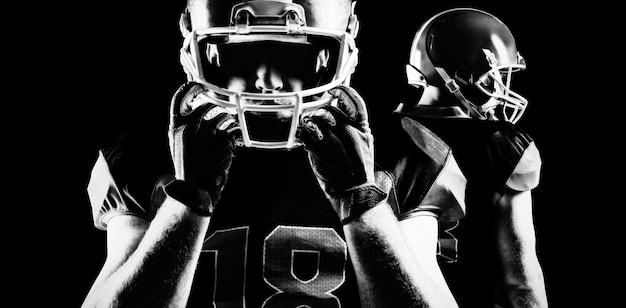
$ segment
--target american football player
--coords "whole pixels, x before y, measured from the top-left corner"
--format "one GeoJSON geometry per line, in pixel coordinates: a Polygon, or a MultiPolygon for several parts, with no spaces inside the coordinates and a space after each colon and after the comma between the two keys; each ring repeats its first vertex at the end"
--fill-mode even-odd
{"type": "Polygon", "coordinates": [[[397,108],[394,117],[410,136],[426,130],[439,136],[452,150],[461,170],[467,179],[466,215],[457,226],[447,226],[442,229],[439,243],[441,267],[454,295],[461,307],[547,307],[548,303],[543,273],[536,250],[536,238],[532,212],[532,191],[539,183],[542,162],[534,139],[515,125],[520,120],[528,103],[527,99],[512,90],[512,75],[526,68],[525,60],[518,51],[513,35],[507,26],[492,14],[473,8],[454,8],[435,15],[425,22],[414,37],[406,68],[409,92],[417,100],[405,99],[397,108]]]}
{"type": "Polygon", "coordinates": [[[351,0],[290,1],[282,0],[189,0],[179,22],[184,38],[180,60],[188,79],[171,98],[167,151],[143,138],[130,135],[103,149],[95,165],[88,188],[96,227],[107,231],[107,259],[84,302],[83,306],[180,307],[404,307],[457,306],[436,264],[437,224],[426,215],[412,215],[418,212],[455,216],[460,213],[437,208],[418,208],[418,203],[400,208],[389,204],[395,199],[389,174],[375,171],[372,136],[364,101],[348,83],[357,63],[356,35],[359,26],[351,0]],[[425,217],[430,223],[418,227],[398,224],[400,215],[425,217]],[[429,251],[430,257],[415,259],[414,251],[429,251]],[[414,233],[410,245],[405,239],[409,229],[414,233]]]}

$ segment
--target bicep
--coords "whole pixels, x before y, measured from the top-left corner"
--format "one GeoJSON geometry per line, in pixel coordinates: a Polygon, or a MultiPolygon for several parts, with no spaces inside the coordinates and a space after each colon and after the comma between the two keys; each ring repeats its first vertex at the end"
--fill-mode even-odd
{"type": "Polygon", "coordinates": [[[506,189],[495,193],[494,200],[496,208],[496,232],[499,250],[505,260],[518,258],[525,254],[531,253],[535,254],[535,233],[532,209],[532,194],[530,190],[524,191],[515,191],[506,189]]]}
{"type": "Polygon", "coordinates": [[[135,250],[142,239],[149,225],[148,221],[140,217],[132,215],[119,215],[110,219],[107,228],[107,254],[106,259],[88,294],[85,299],[83,306],[93,306],[107,291],[106,284],[109,279],[128,259],[135,250]]]}
{"type": "Polygon", "coordinates": [[[98,278],[106,278],[119,269],[135,250],[142,239],[149,225],[148,221],[140,217],[132,215],[120,215],[111,219],[107,227],[107,255],[105,263],[100,273],[98,278]]]}
{"type": "Polygon", "coordinates": [[[536,251],[535,245],[536,241],[532,210],[532,197],[530,189],[523,192],[508,190],[504,192],[495,193],[495,200],[498,217],[496,225],[497,231],[498,250],[504,274],[504,281],[511,304],[515,307],[525,307],[531,305],[538,307],[547,307],[547,300],[543,272],[536,251]]]}
{"type": "Polygon", "coordinates": [[[437,262],[438,229],[439,227],[438,216],[428,212],[423,212],[423,214],[410,217],[399,222],[402,234],[416,261],[420,263],[437,284],[443,287],[448,287],[437,262]]]}
{"type": "Polygon", "coordinates": [[[524,298],[528,297],[528,290],[535,290],[534,294],[543,290],[543,275],[536,251],[536,242],[532,211],[532,204],[531,191],[520,192],[508,190],[496,194],[496,212],[498,216],[496,220],[496,236],[499,258],[503,271],[503,277],[505,285],[513,299],[524,298]]]}
{"type": "Polygon", "coordinates": [[[417,259],[426,260],[431,258],[435,258],[437,245],[438,225],[437,216],[425,214],[421,215],[415,215],[409,218],[399,221],[402,233],[410,249],[417,259]]]}

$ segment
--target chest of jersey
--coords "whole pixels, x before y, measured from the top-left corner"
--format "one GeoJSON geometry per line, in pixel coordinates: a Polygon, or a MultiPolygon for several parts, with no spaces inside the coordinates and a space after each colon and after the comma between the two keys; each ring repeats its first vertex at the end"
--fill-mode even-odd
{"type": "Polygon", "coordinates": [[[358,299],[353,270],[348,257],[347,246],[337,217],[321,190],[309,166],[305,151],[297,149],[290,152],[243,151],[237,155],[229,173],[229,178],[206,236],[195,276],[189,303],[189,307],[357,307],[358,299]]]}

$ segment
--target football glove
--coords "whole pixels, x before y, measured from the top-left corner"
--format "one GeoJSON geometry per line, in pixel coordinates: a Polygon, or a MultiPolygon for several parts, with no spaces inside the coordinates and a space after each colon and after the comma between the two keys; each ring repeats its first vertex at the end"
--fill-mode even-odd
{"type": "Polygon", "coordinates": [[[212,214],[228,176],[228,171],[231,165],[235,146],[235,141],[240,134],[240,128],[234,117],[221,107],[209,103],[198,98],[198,94],[207,90],[200,83],[188,82],[180,87],[172,98],[170,112],[170,123],[168,132],[170,152],[174,167],[176,180],[172,182],[165,187],[166,194],[182,203],[201,215],[208,216],[212,214]]]}
{"type": "Polygon", "coordinates": [[[326,195],[340,219],[344,224],[371,208],[377,205],[386,198],[386,193],[376,186],[374,171],[373,137],[369,126],[367,113],[364,101],[354,89],[344,86],[339,86],[328,92],[336,98],[336,103],[325,106],[302,116],[300,138],[305,145],[313,171],[326,195]]]}

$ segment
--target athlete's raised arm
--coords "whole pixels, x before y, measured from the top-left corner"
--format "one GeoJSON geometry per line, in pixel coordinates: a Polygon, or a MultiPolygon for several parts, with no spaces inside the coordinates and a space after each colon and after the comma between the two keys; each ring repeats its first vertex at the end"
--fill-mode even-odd
{"type": "Polygon", "coordinates": [[[398,221],[387,201],[387,193],[376,183],[374,169],[373,137],[370,131],[366,109],[363,100],[354,89],[341,86],[329,92],[338,99],[336,105],[324,107],[303,118],[303,128],[301,136],[307,148],[313,169],[322,187],[342,222],[350,254],[358,280],[361,302],[362,307],[452,307],[456,305],[450,293],[441,291],[440,286],[423,266],[414,257],[402,234],[398,221]]]}
{"type": "Polygon", "coordinates": [[[234,136],[238,128],[232,117],[213,105],[193,106],[194,97],[204,89],[197,84],[187,83],[179,89],[172,100],[169,135],[171,156],[176,178],[164,186],[165,196],[151,201],[159,203],[158,210],[150,221],[120,207],[110,209],[96,216],[96,221],[106,217],[107,243],[107,260],[83,303],[83,307],[129,307],[150,306],[185,307],[201,247],[214,209],[226,180],[233,154],[234,136]]]}

